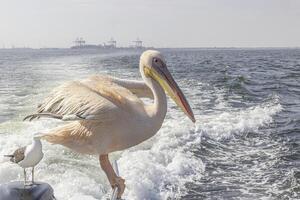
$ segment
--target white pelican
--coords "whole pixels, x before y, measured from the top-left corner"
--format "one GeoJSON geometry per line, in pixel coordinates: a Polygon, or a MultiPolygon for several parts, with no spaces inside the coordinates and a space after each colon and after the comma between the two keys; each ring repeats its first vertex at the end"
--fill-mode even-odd
{"type": "Polygon", "coordinates": [[[159,51],[149,50],[141,54],[139,68],[144,82],[140,81],[130,81],[104,76],[93,76],[84,80],[68,82],[54,89],[51,93],[38,108],[37,114],[27,116],[24,120],[42,117],[50,117],[72,122],[55,129],[41,137],[51,143],[63,145],[80,153],[99,155],[100,166],[105,172],[112,187],[119,187],[118,198],[121,198],[125,188],[124,179],[116,175],[109,161],[108,156],[109,153],[126,149],[136,145],[154,136],[161,127],[167,111],[167,101],[164,89],[169,95],[190,119],[195,122],[193,113],[185,97],[168,70],[163,57],[159,51]],[[153,104],[147,105],[142,102],[138,97],[147,97],[154,98],[153,104]]]}

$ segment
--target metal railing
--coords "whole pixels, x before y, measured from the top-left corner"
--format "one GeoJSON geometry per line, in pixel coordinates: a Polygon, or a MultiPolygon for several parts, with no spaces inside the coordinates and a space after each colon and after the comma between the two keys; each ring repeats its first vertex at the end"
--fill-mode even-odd
{"type": "MultiPolygon", "coordinates": [[[[112,197],[111,195],[111,200],[117,200],[118,191],[118,187],[115,187],[113,190],[112,197]]],[[[119,172],[118,167],[116,159],[113,163],[113,167],[115,172],[117,176],[119,176],[119,172]]]]}

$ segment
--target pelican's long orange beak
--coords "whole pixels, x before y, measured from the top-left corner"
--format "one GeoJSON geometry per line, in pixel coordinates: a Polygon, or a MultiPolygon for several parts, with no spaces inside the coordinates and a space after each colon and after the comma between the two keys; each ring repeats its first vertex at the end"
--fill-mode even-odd
{"type": "Polygon", "coordinates": [[[163,63],[162,67],[156,67],[154,66],[151,68],[146,67],[144,70],[146,74],[147,74],[157,81],[164,89],[173,100],[191,120],[191,121],[195,123],[196,121],[192,110],[190,106],[183,93],[173,78],[171,74],[164,63],[162,62],[163,63]]]}

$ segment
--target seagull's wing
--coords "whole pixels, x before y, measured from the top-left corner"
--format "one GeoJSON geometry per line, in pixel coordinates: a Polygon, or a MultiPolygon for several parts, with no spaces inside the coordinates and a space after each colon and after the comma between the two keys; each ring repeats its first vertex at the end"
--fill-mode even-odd
{"type": "Polygon", "coordinates": [[[75,120],[99,120],[103,121],[112,120],[118,116],[118,114],[124,110],[129,111],[132,107],[133,102],[139,102],[140,100],[128,90],[110,81],[101,80],[103,82],[97,82],[92,79],[84,79],[86,80],[68,82],[54,89],[48,97],[39,106],[36,114],[30,115],[25,118],[30,120],[44,116],[58,118],[58,119],[75,120]]]}
{"type": "Polygon", "coordinates": [[[153,99],[153,94],[150,88],[146,85],[144,81],[129,80],[121,79],[110,76],[99,75],[95,75],[88,78],[88,79],[97,84],[101,84],[104,82],[111,82],[123,87],[129,90],[138,97],[143,98],[149,98],[153,99]]]}
{"type": "Polygon", "coordinates": [[[15,151],[12,156],[13,156],[10,160],[13,162],[18,163],[24,159],[25,157],[26,146],[24,147],[22,147],[16,150],[15,151]]]}

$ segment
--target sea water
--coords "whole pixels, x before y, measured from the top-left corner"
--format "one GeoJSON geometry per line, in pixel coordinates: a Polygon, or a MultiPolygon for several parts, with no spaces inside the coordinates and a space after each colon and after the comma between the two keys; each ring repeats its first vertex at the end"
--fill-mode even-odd
{"type": "MultiPolygon", "coordinates": [[[[125,199],[135,200],[186,199],[300,199],[300,49],[163,49],[168,67],[189,101],[194,112],[197,121],[194,125],[169,98],[168,101],[168,113],[161,129],[154,137],[137,146],[124,151],[111,154],[110,159],[118,161],[120,174],[126,181],[125,199]]],[[[106,52],[71,50],[0,50],[0,184],[16,180],[22,180],[23,172],[17,165],[10,163],[8,159],[1,156],[29,143],[32,133],[45,132],[61,124],[58,120],[44,119],[31,122],[22,122],[23,117],[34,112],[36,108],[53,88],[68,80],[81,79],[93,74],[107,74],[127,79],[141,79],[138,68],[140,51],[128,51],[106,52]]],[[[97,156],[82,155],[59,145],[53,145],[43,142],[45,157],[36,168],[36,179],[52,185],[59,200],[85,200],[106,199],[111,195],[111,189],[105,175],[100,168],[97,156]]]]}

